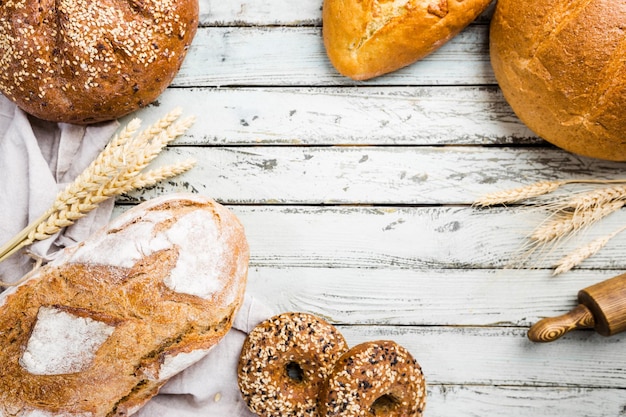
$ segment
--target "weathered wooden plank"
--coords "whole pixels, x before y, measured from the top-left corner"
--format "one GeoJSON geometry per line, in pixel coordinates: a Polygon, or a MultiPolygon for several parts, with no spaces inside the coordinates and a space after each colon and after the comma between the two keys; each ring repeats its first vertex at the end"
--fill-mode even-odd
{"type": "Polygon", "coordinates": [[[339,74],[328,61],[322,40],[320,28],[310,27],[219,27],[201,28],[196,35],[181,69],[172,85],[180,87],[215,86],[287,86],[374,85],[474,85],[495,84],[488,53],[488,27],[484,25],[471,25],[437,51],[412,65],[387,75],[363,82],[356,82],[339,74]]]}
{"type": "Polygon", "coordinates": [[[197,158],[197,166],[187,173],[154,190],[149,190],[132,196],[148,198],[161,191],[196,190],[228,204],[378,204],[383,205],[424,204],[471,204],[479,197],[485,194],[545,180],[578,178],[622,178],[624,164],[583,158],[555,148],[508,148],[449,146],[443,147],[363,146],[313,147],[173,147],[159,157],[159,163],[170,163],[179,159],[197,158]]]}
{"type": "Polygon", "coordinates": [[[573,271],[556,278],[548,270],[530,270],[512,269],[506,270],[472,269],[447,270],[435,269],[395,269],[382,267],[367,269],[325,267],[312,268],[252,267],[249,272],[248,293],[277,312],[292,311],[304,311],[327,318],[333,322],[351,325],[396,325],[425,326],[448,325],[473,326],[530,326],[542,318],[564,314],[576,305],[576,294],[581,289],[614,276],[623,271],[573,271]]]}
{"type": "MultiPolygon", "coordinates": [[[[311,25],[320,26],[322,22],[321,14],[322,0],[302,0],[297,2],[286,0],[243,0],[239,1],[207,0],[200,0],[200,24],[204,26],[255,26],[264,25],[275,26],[279,25],[290,26],[296,26],[311,25]]],[[[477,23],[488,23],[495,5],[495,1],[482,15],[477,18],[477,23]]]]}
{"type": "MultiPolygon", "coordinates": [[[[598,387],[626,389],[626,378],[623,373],[626,368],[626,336],[618,334],[609,338],[598,335],[591,331],[572,332],[555,342],[544,344],[533,343],[526,338],[526,329],[473,327],[349,326],[337,326],[351,346],[367,341],[385,339],[393,340],[410,350],[421,365],[427,380],[434,384],[477,385],[598,387]]],[[[620,400],[625,404],[626,396],[621,396],[620,400]]]]}
{"type": "MultiPolygon", "coordinates": [[[[251,248],[251,263],[253,267],[288,268],[370,268],[394,271],[400,269],[420,270],[441,269],[500,269],[518,265],[522,257],[521,247],[526,243],[524,236],[545,217],[540,213],[528,208],[482,210],[464,207],[348,207],[232,206],[233,210],[244,224],[251,248]]],[[[549,268],[562,256],[581,243],[617,230],[626,222],[626,209],[612,215],[580,236],[563,243],[558,249],[541,252],[543,256],[533,257],[527,266],[534,268],[549,268]]],[[[586,269],[626,270],[626,261],[623,255],[626,244],[626,234],[619,234],[598,253],[580,266],[586,269]]],[[[392,275],[388,282],[394,283],[392,275]]],[[[520,289],[525,285],[520,280],[520,289]]]]}
{"type": "MultiPolygon", "coordinates": [[[[252,247],[253,264],[258,266],[337,267],[400,269],[425,269],[440,268],[449,269],[504,268],[518,264],[522,257],[520,249],[526,243],[524,236],[545,217],[528,210],[496,210],[486,212],[469,208],[440,207],[430,208],[301,208],[236,207],[236,211],[246,226],[252,247]]],[[[626,221],[626,210],[611,216],[585,233],[581,240],[572,239],[557,249],[543,252],[542,256],[535,256],[530,263],[531,267],[548,268],[575,246],[619,229],[626,221]]],[[[626,261],[623,255],[626,244],[626,236],[622,234],[613,239],[605,248],[583,264],[585,268],[626,269],[626,261]]]]}
{"type": "Polygon", "coordinates": [[[452,385],[435,385],[428,388],[427,404],[424,417],[448,417],[452,416],[481,417],[501,416],[512,417],[570,417],[574,416],[597,417],[610,417],[623,416],[626,409],[626,396],[623,389],[574,388],[558,387],[532,387],[452,385]]]}
{"type": "Polygon", "coordinates": [[[252,0],[234,1],[212,0],[200,0],[200,26],[253,26],[268,25],[272,26],[283,25],[287,26],[302,25],[321,25],[321,10],[322,2],[318,0],[308,0],[295,2],[287,0],[252,0]]]}
{"type": "Polygon", "coordinates": [[[186,115],[197,115],[196,123],[178,143],[192,145],[239,145],[254,144],[305,145],[423,145],[457,144],[470,145],[507,144],[530,144],[542,142],[515,115],[497,87],[364,87],[260,88],[197,88],[189,89],[171,88],[165,91],[156,103],[124,119],[123,124],[131,117],[140,117],[146,126],[174,107],[181,107],[186,115]]]}

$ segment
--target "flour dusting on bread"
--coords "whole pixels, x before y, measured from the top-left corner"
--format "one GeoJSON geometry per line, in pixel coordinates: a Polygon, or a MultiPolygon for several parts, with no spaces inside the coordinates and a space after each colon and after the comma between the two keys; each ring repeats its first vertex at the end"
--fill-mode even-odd
{"type": "Polygon", "coordinates": [[[208,198],[191,194],[173,194],[148,201],[129,210],[81,244],[66,250],[54,261],[44,266],[17,287],[0,295],[0,416],[110,417],[131,415],[144,405],[169,378],[206,356],[231,328],[233,319],[242,303],[246,284],[249,250],[242,225],[232,212],[208,198]]]}
{"type": "Polygon", "coordinates": [[[38,312],[36,322],[24,352],[19,362],[29,373],[37,375],[46,375],[67,374],[81,371],[90,366],[97,350],[100,346],[114,331],[114,327],[105,323],[94,320],[88,317],[78,317],[59,309],[47,307],[41,307],[38,312]]]}

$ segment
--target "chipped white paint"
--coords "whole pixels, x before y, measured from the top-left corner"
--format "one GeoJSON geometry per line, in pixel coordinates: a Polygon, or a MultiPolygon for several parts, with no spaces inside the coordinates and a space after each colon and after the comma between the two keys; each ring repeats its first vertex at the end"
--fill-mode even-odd
{"type": "MultiPolygon", "coordinates": [[[[183,108],[185,113],[195,114],[199,107],[212,117],[200,117],[189,130],[189,134],[177,140],[179,144],[203,145],[208,144],[231,145],[270,144],[301,145],[450,145],[452,141],[457,145],[542,143],[536,136],[518,120],[496,87],[417,87],[413,86],[393,87],[368,85],[363,86],[327,87],[272,87],[225,89],[204,88],[191,90],[185,89],[168,89],[161,98],[162,103],[183,108]]],[[[155,121],[162,115],[162,107],[148,107],[140,113],[146,125],[155,121]]],[[[129,121],[135,114],[123,119],[129,121]]]]}
{"type": "Polygon", "coordinates": [[[40,307],[34,327],[24,352],[20,360],[20,364],[24,369],[32,374],[41,375],[53,375],[74,373],[82,371],[88,368],[92,362],[98,349],[114,331],[114,327],[102,322],[86,317],[79,317],[55,308],[40,307]]]}
{"type": "Polygon", "coordinates": [[[623,164],[589,160],[551,148],[509,148],[473,146],[369,146],[318,147],[314,146],[238,147],[182,147],[169,150],[161,159],[162,164],[194,156],[198,162],[194,169],[157,189],[145,190],[131,194],[146,198],[184,188],[199,190],[224,203],[239,204],[293,204],[314,205],[328,204],[363,205],[471,205],[478,197],[495,190],[502,190],[554,178],[564,179],[579,178],[624,178],[623,164]]]}

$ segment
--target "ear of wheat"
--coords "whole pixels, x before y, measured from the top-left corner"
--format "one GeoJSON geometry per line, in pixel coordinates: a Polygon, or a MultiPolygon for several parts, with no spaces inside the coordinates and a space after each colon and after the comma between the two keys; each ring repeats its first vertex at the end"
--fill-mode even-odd
{"type": "MultiPolygon", "coordinates": [[[[0,248],[0,262],[12,255],[22,248],[40,240],[46,239],[68,226],[94,209],[104,200],[137,189],[151,186],[164,179],[178,175],[190,169],[195,165],[195,161],[187,160],[143,172],[145,168],[153,161],[166,146],[183,133],[193,124],[194,118],[180,119],[181,109],[175,109],[142,132],[135,134],[139,128],[141,123],[139,119],[133,119],[113,137],[107,146],[77,178],[58,194],[49,209],[0,248]]],[[[9,284],[0,281],[0,286],[16,285],[19,283],[9,284]]]]}
{"type": "Polygon", "coordinates": [[[557,275],[568,271],[580,264],[585,260],[600,251],[612,238],[626,229],[626,227],[622,227],[608,235],[597,238],[590,242],[582,246],[577,248],[572,252],[562,258],[556,263],[553,275],[557,275]]]}
{"type": "MultiPolygon", "coordinates": [[[[550,202],[538,204],[542,208],[547,209],[550,213],[547,220],[537,226],[529,235],[531,254],[538,248],[546,248],[547,244],[555,245],[570,236],[592,225],[609,215],[621,209],[626,203],[626,179],[606,180],[575,179],[571,180],[551,181],[540,182],[523,187],[488,194],[476,200],[473,206],[480,207],[511,204],[522,202],[534,202],[539,197],[549,194],[566,185],[581,184],[595,185],[595,189],[569,193],[564,196],[556,197],[550,202]]],[[[577,249],[557,262],[555,266],[554,275],[568,271],[599,251],[614,237],[625,229],[623,228],[606,236],[598,238],[591,242],[577,249]]]]}

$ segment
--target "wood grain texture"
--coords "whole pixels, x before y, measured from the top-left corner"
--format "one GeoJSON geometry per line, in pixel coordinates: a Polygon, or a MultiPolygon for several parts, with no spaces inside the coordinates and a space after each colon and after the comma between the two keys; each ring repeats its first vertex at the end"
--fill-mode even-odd
{"type": "MultiPolygon", "coordinates": [[[[589,331],[580,331],[567,334],[556,343],[542,344],[533,343],[526,338],[526,328],[462,327],[371,326],[338,326],[350,346],[370,340],[391,339],[409,349],[421,365],[428,382],[438,384],[470,385],[565,386],[575,387],[580,386],[604,388],[624,388],[623,370],[626,366],[626,357],[623,353],[626,346],[626,338],[618,335],[608,339],[589,331]]],[[[497,415],[497,410],[492,410],[493,415],[497,415]]],[[[621,400],[626,401],[626,396],[621,400]]]]}
{"type": "Polygon", "coordinates": [[[533,344],[526,336],[529,327],[540,319],[563,314],[575,306],[577,291],[626,271],[626,234],[617,235],[605,248],[572,271],[554,278],[550,268],[560,257],[578,245],[614,231],[626,222],[626,210],[621,210],[554,250],[543,251],[524,266],[519,265],[528,234],[546,217],[543,212],[527,205],[478,209],[470,205],[480,195],[542,181],[578,178],[610,179],[623,177],[626,165],[582,158],[547,145],[520,122],[503,98],[492,72],[488,51],[488,24],[495,4],[453,40],[427,58],[397,72],[365,82],[356,82],[339,75],[328,62],[321,38],[321,0],[244,0],[236,2],[200,0],[200,30],[173,85],[152,105],[127,118],[139,116],[146,126],[175,105],[198,117],[197,123],[159,158],[158,165],[193,156],[199,164],[189,172],[150,189],[119,198],[115,215],[146,199],[180,190],[206,194],[225,204],[242,220],[250,243],[251,261],[248,292],[277,312],[305,311],[325,317],[339,326],[351,345],[374,339],[393,339],[408,348],[423,366],[428,382],[427,416],[626,417],[626,338],[621,334],[607,338],[590,331],[575,331],[550,344],[533,344]]]}
{"type": "Polygon", "coordinates": [[[141,192],[144,198],[152,197],[160,192],[186,189],[207,193],[222,202],[230,204],[351,204],[398,205],[471,204],[478,198],[489,192],[504,190],[545,180],[581,178],[612,179],[623,177],[622,164],[582,158],[554,148],[536,148],[445,146],[441,147],[359,146],[315,147],[311,146],[245,147],[172,147],[160,157],[160,164],[193,157],[197,159],[197,166],[189,172],[155,189],[141,192]]]}
{"type": "MultiPolygon", "coordinates": [[[[428,273],[434,269],[456,270],[475,269],[503,269],[503,277],[524,258],[520,252],[530,228],[543,219],[533,209],[497,209],[484,211],[466,207],[387,207],[247,206],[231,207],[244,225],[251,249],[251,264],[256,267],[295,268],[323,268],[326,274],[331,268],[371,268],[389,271],[389,281],[393,283],[396,276],[401,279],[400,270],[413,270],[428,273]]],[[[581,264],[582,269],[626,270],[626,262],[622,256],[626,235],[615,237],[600,253],[581,264]]],[[[548,268],[574,246],[581,243],[576,238],[560,247],[531,259],[527,268],[548,268]]],[[[592,239],[598,235],[604,235],[626,222],[626,209],[589,231],[581,240],[592,239]]],[[[522,280],[520,286],[529,290],[526,297],[540,297],[522,280]]],[[[566,300],[571,300],[576,294],[565,293],[566,300]]],[[[452,279],[449,283],[453,289],[455,284],[452,279]]],[[[489,285],[490,280],[486,279],[484,284],[489,285]]],[[[326,308],[334,308],[331,302],[326,308]]],[[[554,282],[561,278],[551,277],[554,282]]]]}
{"type": "MultiPolygon", "coordinates": [[[[287,0],[241,0],[236,2],[219,0],[200,0],[200,25],[205,26],[273,26],[277,25],[284,26],[302,26],[307,25],[318,26],[322,25],[321,8],[321,2],[317,0],[303,0],[295,2],[287,0]]],[[[476,24],[487,24],[493,12],[494,3],[476,19],[476,24]]]]}
{"type": "Polygon", "coordinates": [[[547,270],[453,269],[399,269],[383,268],[289,267],[253,266],[249,276],[249,291],[265,303],[280,311],[304,311],[325,317],[334,322],[346,325],[455,326],[527,327],[541,318],[562,314],[576,305],[576,294],[579,289],[611,277],[619,272],[578,270],[555,280],[547,270]]]}
{"type": "Polygon", "coordinates": [[[477,417],[492,416],[527,417],[582,416],[589,417],[612,416],[626,416],[626,402],[622,389],[548,387],[524,387],[480,385],[431,385],[428,391],[427,404],[424,417],[441,417],[458,416],[477,417]]]}
{"type": "Polygon", "coordinates": [[[318,87],[272,88],[264,87],[169,89],[160,97],[157,103],[127,117],[122,122],[139,116],[147,127],[162,115],[164,108],[180,107],[187,115],[196,115],[198,119],[187,135],[177,141],[178,144],[199,146],[210,145],[404,145],[470,145],[539,144],[544,143],[519,121],[497,87],[422,87],[348,86],[344,87],[318,87]]]}
{"type": "Polygon", "coordinates": [[[181,69],[172,85],[178,87],[223,86],[287,86],[404,85],[461,85],[494,84],[495,80],[488,57],[487,25],[475,25],[466,28],[459,35],[432,54],[411,66],[368,82],[355,82],[337,73],[328,60],[321,37],[321,29],[316,27],[219,27],[199,28],[181,69]]]}

